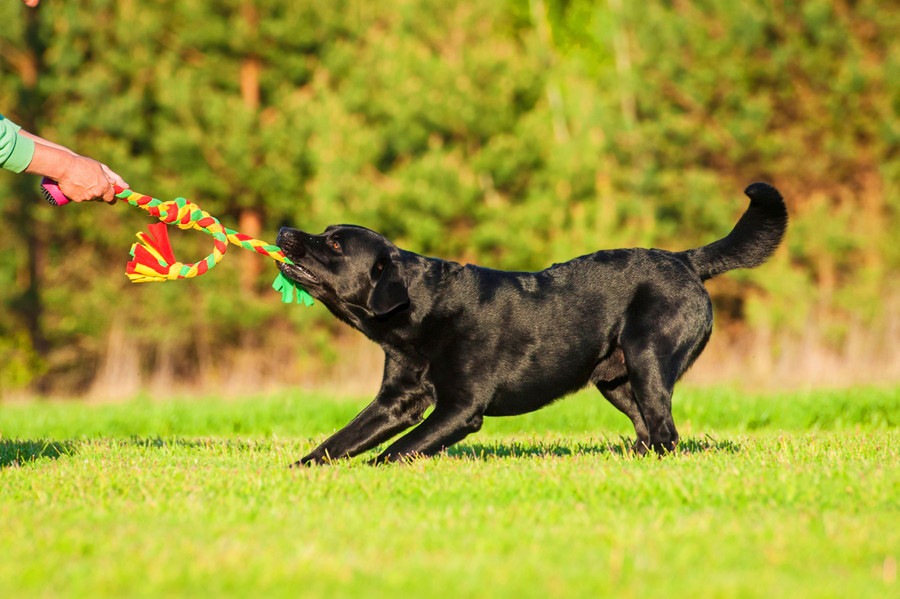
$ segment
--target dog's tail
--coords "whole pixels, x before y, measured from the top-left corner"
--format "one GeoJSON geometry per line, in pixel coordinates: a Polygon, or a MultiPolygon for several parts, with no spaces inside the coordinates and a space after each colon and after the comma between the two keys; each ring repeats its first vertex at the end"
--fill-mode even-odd
{"type": "Polygon", "coordinates": [[[774,252],[780,243],[787,228],[788,216],[782,196],[775,188],[765,183],[756,182],[747,187],[744,192],[750,199],[750,205],[733,229],[726,237],[705,246],[681,252],[681,256],[686,259],[704,281],[727,271],[740,268],[753,268],[765,262],[774,252]]]}

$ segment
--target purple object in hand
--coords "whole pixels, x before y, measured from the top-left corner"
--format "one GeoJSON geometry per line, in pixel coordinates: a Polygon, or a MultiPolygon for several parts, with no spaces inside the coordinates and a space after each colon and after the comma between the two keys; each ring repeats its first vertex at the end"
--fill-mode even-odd
{"type": "Polygon", "coordinates": [[[57,183],[51,179],[44,177],[41,182],[40,187],[44,197],[52,206],[62,206],[70,202],[71,200],[63,194],[57,183]]]}

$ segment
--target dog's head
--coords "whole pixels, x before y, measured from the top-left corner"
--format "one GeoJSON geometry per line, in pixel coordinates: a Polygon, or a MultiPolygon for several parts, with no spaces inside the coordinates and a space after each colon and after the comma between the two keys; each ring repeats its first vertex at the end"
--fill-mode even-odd
{"type": "Polygon", "coordinates": [[[400,268],[400,250],[384,237],[366,228],[348,225],[328,226],[322,234],[312,235],[296,229],[282,228],[275,242],[294,264],[279,263],[279,267],[284,275],[300,284],[314,297],[330,308],[355,312],[361,310],[366,315],[383,317],[410,304],[407,286],[400,268]]]}

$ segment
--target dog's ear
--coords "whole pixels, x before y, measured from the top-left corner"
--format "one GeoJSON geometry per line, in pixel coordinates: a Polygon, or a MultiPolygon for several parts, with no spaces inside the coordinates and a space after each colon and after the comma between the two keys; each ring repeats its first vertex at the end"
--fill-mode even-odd
{"type": "Polygon", "coordinates": [[[377,261],[373,267],[371,275],[374,284],[368,300],[369,308],[377,317],[384,316],[395,310],[408,304],[409,300],[407,284],[403,279],[395,262],[389,258],[382,258],[377,261]]]}

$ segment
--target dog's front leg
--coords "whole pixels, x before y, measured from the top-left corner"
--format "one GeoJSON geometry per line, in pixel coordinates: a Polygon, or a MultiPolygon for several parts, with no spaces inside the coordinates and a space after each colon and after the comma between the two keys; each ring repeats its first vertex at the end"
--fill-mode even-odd
{"type": "Polygon", "coordinates": [[[478,431],[481,427],[483,419],[483,409],[477,405],[457,406],[443,406],[439,404],[434,411],[417,427],[393,443],[376,459],[376,463],[401,460],[412,457],[433,455],[461,440],[471,433],[478,431]]]}
{"type": "Polygon", "coordinates": [[[336,459],[355,456],[385,441],[419,421],[430,402],[423,394],[387,397],[379,396],[343,428],[335,433],[310,453],[294,464],[294,466],[322,463],[336,459]]]}
{"type": "Polygon", "coordinates": [[[384,379],[378,396],[349,423],[300,460],[294,466],[322,463],[336,459],[355,456],[385,441],[420,421],[426,409],[435,402],[430,386],[422,382],[422,369],[411,368],[406,361],[386,354],[384,379]]]}

